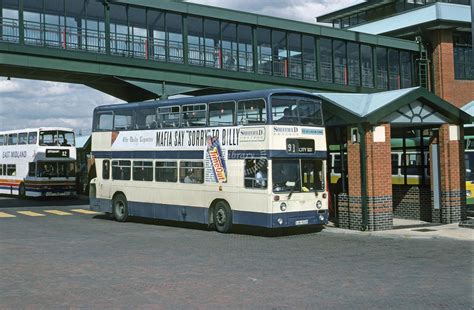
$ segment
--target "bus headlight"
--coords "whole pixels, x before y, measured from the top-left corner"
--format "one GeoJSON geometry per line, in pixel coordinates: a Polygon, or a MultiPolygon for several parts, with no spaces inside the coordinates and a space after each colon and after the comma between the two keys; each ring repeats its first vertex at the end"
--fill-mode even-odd
{"type": "Polygon", "coordinates": [[[471,197],[471,190],[467,190],[466,193],[466,197],[471,197]]]}
{"type": "Polygon", "coordinates": [[[316,204],[317,209],[321,209],[322,207],[322,203],[319,199],[316,204]]]}
{"type": "Polygon", "coordinates": [[[280,210],[282,211],[286,211],[287,210],[287,206],[286,203],[281,203],[280,206],[280,210]]]}

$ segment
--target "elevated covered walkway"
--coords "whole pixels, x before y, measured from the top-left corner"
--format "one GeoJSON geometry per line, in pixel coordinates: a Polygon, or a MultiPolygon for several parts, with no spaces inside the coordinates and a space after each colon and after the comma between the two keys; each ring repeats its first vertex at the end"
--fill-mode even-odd
{"type": "Polygon", "coordinates": [[[177,1],[118,0],[114,1],[82,0],[1,0],[0,5],[0,75],[12,77],[84,84],[127,101],[137,101],[178,94],[200,95],[236,90],[250,90],[281,87],[291,87],[309,91],[372,92],[410,87],[417,85],[414,63],[421,47],[415,42],[336,29],[306,23],[177,1]],[[383,52],[391,57],[376,59],[375,50],[383,52]]]}

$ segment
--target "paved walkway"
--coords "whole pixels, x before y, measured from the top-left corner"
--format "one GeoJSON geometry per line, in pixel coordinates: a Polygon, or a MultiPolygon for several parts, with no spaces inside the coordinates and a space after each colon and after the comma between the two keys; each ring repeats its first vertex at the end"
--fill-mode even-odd
{"type": "Polygon", "coordinates": [[[365,235],[385,237],[396,238],[434,239],[435,238],[445,238],[469,241],[474,241],[474,229],[465,227],[460,227],[459,223],[447,224],[435,224],[416,220],[400,219],[394,218],[394,229],[386,231],[375,231],[365,232],[343,229],[335,227],[332,223],[326,227],[325,231],[332,233],[350,234],[365,235]]]}

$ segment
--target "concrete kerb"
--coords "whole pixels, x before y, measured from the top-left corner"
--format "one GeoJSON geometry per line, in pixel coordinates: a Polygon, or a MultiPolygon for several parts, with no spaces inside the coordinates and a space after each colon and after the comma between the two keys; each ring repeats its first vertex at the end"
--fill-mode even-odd
{"type": "Polygon", "coordinates": [[[368,231],[364,232],[355,230],[342,229],[329,225],[325,227],[324,232],[338,234],[344,234],[390,238],[417,239],[434,239],[443,238],[468,241],[474,241],[474,229],[463,227],[459,227],[459,223],[452,223],[454,224],[449,224],[425,227],[415,227],[382,231],[368,231]]]}

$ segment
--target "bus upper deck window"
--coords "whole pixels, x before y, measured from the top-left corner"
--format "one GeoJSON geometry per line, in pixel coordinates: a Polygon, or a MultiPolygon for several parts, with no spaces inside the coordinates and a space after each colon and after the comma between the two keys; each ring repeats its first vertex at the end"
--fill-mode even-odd
{"type": "Polygon", "coordinates": [[[36,144],[37,142],[37,132],[29,132],[28,135],[28,144],[36,144]]]}
{"type": "Polygon", "coordinates": [[[158,108],[158,119],[159,127],[162,128],[176,128],[180,126],[180,107],[178,106],[171,106],[173,107],[168,107],[158,108]]]}
{"type": "Polygon", "coordinates": [[[18,135],[16,134],[9,134],[8,137],[8,145],[16,145],[18,141],[18,135]]]}
{"type": "Polygon", "coordinates": [[[19,145],[23,145],[27,144],[27,133],[20,133],[18,136],[18,143],[19,145]]]}
{"type": "Polygon", "coordinates": [[[238,102],[237,122],[241,125],[246,125],[259,124],[266,123],[267,118],[266,117],[266,102],[262,99],[254,99],[250,100],[243,100],[238,102]]]}
{"type": "Polygon", "coordinates": [[[4,135],[0,135],[0,146],[4,145],[4,135]]]}
{"type": "Polygon", "coordinates": [[[136,110],[135,115],[135,129],[156,129],[157,127],[156,113],[155,109],[151,108],[152,109],[140,109],[136,110]]]}
{"type": "Polygon", "coordinates": [[[202,127],[206,126],[206,105],[204,104],[197,104],[195,105],[191,105],[183,106],[182,117],[182,121],[181,125],[184,127],[202,127]]]}
{"type": "Polygon", "coordinates": [[[132,129],[132,121],[133,111],[129,111],[127,110],[125,111],[116,111],[114,114],[114,130],[128,130],[132,129]]]}
{"type": "Polygon", "coordinates": [[[232,125],[236,122],[234,120],[235,118],[235,101],[225,102],[209,103],[209,126],[223,126],[232,125]]]}
{"type": "Polygon", "coordinates": [[[110,113],[102,113],[98,114],[97,126],[97,130],[102,131],[112,130],[113,128],[113,115],[110,111],[110,113]]]}

